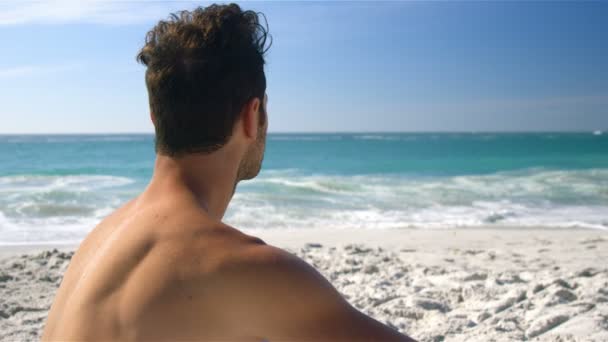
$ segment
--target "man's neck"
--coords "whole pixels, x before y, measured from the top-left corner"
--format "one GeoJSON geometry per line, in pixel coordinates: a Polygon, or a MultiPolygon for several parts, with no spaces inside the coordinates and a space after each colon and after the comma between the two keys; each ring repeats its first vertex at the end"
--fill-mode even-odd
{"type": "Polygon", "coordinates": [[[209,154],[194,154],[176,158],[158,154],[155,162],[154,173],[146,192],[151,195],[160,195],[170,193],[186,193],[192,196],[198,204],[212,219],[220,221],[222,218],[233,195],[236,184],[238,161],[226,153],[217,152],[209,154]]]}

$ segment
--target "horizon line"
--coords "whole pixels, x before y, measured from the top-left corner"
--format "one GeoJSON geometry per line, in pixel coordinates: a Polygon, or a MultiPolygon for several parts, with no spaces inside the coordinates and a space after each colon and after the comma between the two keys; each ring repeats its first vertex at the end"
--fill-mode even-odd
{"type": "MultiPolygon", "coordinates": [[[[506,134],[513,133],[583,133],[608,132],[608,128],[606,129],[574,130],[486,130],[438,130],[384,131],[278,131],[268,132],[268,134],[371,134],[457,134],[465,134],[504,133],[506,134]]],[[[17,133],[6,133],[0,132],[0,136],[41,136],[64,135],[155,135],[155,132],[43,132],[25,133],[21,132],[17,133]]]]}

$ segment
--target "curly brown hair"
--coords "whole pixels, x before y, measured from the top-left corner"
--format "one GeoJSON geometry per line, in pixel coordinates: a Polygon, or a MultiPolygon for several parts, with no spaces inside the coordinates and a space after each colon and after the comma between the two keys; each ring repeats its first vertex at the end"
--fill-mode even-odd
{"type": "MultiPolygon", "coordinates": [[[[267,50],[268,27],[264,14],[251,11],[242,11],[238,4],[218,5],[214,4],[207,7],[199,7],[191,11],[182,11],[171,14],[168,20],[161,21],[147,33],[145,44],[137,56],[138,61],[147,66],[145,78],[149,96],[150,109],[155,122],[156,140],[156,151],[163,154],[176,155],[187,153],[208,153],[217,150],[227,142],[231,135],[234,125],[243,106],[254,97],[259,98],[262,105],[266,88],[266,80],[264,70],[264,56],[267,50]],[[265,25],[260,24],[258,13],[264,18],[265,25]]],[[[265,118],[265,109],[262,108],[262,123],[265,118]]]]}

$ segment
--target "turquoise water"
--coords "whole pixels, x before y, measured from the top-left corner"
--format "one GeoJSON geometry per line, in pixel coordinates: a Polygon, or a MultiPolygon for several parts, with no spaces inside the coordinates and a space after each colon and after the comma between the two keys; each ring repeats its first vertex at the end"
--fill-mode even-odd
{"type": "MultiPolygon", "coordinates": [[[[262,173],[256,179],[240,184],[225,218],[226,222],[245,229],[290,228],[296,229],[356,227],[374,229],[409,227],[420,228],[486,226],[527,226],[608,228],[608,134],[578,133],[528,133],[524,134],[496,133],[360,133],[356,134],[269,134],[262,173]]],[[[152,135],[78,135],[22,136],[0,136],[0,243],[20,243],[78,241],[102,218],[144,188],[151,175],[154,158],[152,135]]]]}

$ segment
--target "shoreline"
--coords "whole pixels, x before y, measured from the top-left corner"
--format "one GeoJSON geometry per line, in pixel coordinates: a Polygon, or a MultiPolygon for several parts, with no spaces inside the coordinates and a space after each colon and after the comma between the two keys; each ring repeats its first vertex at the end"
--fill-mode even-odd
{"type": "MultiPolygon", "coordinates": [[[[516,238],[521,235],[534,234],[549,232],[558,236],[569,235],[573,233],[579,233],[583,235],[595,234],[608,236],[608,230],[583,227],[559,227],[537,226],[530,227],[526,226],[467,226],[461,227],[429,228],[425,229],[408,227],[398,228],[333,228],[323,229],[319,228],[303,229],[241,229],[237,227],[243,233],[261,238],[266,242],[275,246],[296,247],[301,243],[312,242],[323,242],[333,246],[348,243],[362,243],[387,246],[385,245],[395,246],[409,241],[408,237],[421,238],[425,241],[438,235],[448,234],[472,238],[475,232],[483,234],[506,234],[507,237],[516,238]],[[324,241],[311,241],[320,239],[324,241]]],[[[0,258],[22,253],[26,253],[52,249],[71,250],[77,248],[81,242],[56,242],[10,243],[4,244],[0,242],[0,258]]]]}

